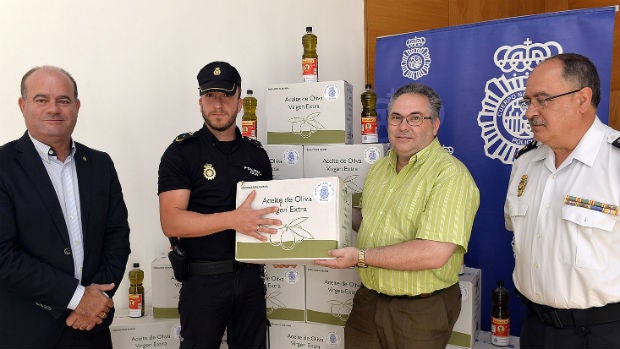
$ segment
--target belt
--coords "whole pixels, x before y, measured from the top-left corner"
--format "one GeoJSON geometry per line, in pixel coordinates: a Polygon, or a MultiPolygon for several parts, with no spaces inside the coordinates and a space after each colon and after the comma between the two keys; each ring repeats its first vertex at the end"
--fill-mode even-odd
{"type": "Polygon", "coordinates": [[[458,288],[458,283],[449,287],[433,291],[429,293],[423,293],[416,295],[410,296],[412,295],[389,295],[377,292],[379,295],[391,298],[402,299],[422,299],[431,297],[440,293],[452,287],[457,286],[458,288]]]}
{"type": "Polygon", "coordinates": [[[601,307],[595,307],[584,309],[559,309],[535,303],[531,301],[524,296],[517,292],[523,302],[531,311],[535,313],[539,320],[543,323],[557,328],[561,328],[575,326],[587,326],[607,323],[611,322],[620,321],[620,303],[611,303],[601,307]]]}
{"type": "Polygon", "coordinates": [[[189,275],[216,275],[226,273],[236,272],[238,270],[252,266],[259,266],[256,264],[252,264],[244,263],[233,260],[210,261],[208,260],[191,260],[188,264],[189,275]]]}

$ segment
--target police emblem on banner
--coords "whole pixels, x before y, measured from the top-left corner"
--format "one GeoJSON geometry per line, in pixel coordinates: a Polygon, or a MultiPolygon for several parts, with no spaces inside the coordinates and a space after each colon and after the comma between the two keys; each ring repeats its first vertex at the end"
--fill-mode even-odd
{"type": "Polygon", "coordinates": [[[563,52],[562,46],[553,40],[543,43],[534,43],[528,37],[522,45],[509,46],[505,45],[500,47],[495,51],[493,59],[496,66],[503,72],[501,76],[487,80],[485,88],[485,98],[481,101],[482,107],[477,119],[481,132],[481,136],[485,142],[484,149],[487,157],[500,160],[503,164],[512,164],[517,151],[533,140],[533,134],[524,112],[517,103],[523,98],[527,78],[534,67],[544,59],[563,52]]]}
{"type": "Polygon", "coordinates": [[[406,41],[406,45],[408,48],[403,51],[401,63],[402,73],[404,77],[414,80],[418,80],[424,76],[429,74],[429,72],[431,61],[430,52],[428,48],[424,46],[426,42],[426,37],[414,37],[406,41]]]}

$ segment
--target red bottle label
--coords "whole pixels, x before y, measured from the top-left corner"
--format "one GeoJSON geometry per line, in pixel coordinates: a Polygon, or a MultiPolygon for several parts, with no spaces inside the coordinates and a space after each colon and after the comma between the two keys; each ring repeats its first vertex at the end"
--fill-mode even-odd
{"type": "Polygon", "coordinates": [[[491,317],[491,338],[492,344],[500,346],[504,346],[509,344],[510,323],[510,319],[502,319],[491,317]]]}
{"type": "Polygon", "coordinates": [[[361,131],[362,135],[376,135],[377,133],[377,117],[375,116],[371,116],[367,117],[361,117],[361,126],[362,130],[361,131]]]}
{"type": "Polygon", "coordinates": [[[143,299],[142,294],[129,294],[128,302],[129,314],[130,317],[141,317],[142,315],[142,305],[143,299]]]}
{"type": "Polygon", "coordinates": [[[316,58],[302,58],[302,68],[304,81],[317,81],[318,71],[318,59],[316,58]]]}
{"type": "Polygon", "coordinates": [[[256,134],[256,130],[257,122],[255,121],[242,121],[242,135],[251,138],[255,139],[257,138],[256,134]]]}

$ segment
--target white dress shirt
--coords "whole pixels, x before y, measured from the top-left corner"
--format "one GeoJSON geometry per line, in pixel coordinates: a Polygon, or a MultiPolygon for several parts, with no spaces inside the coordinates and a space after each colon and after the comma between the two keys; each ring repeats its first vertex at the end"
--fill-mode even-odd
{"type": "MultiPolygon", "coordinates": [[[[78,183],[77,172],[74,159],[75,149],[75,145],[72,140],[71,147],[71,151],[68,157],[62,162],[57,159],[55,151],[47,145],[35,139],[29,135],[35,147],[49,176],[57,195],[68,231],[71,248],[71,253],[74,264],[74,277],[81,281],[84,256],[83,240],[81,220],[79,188],[78,183]]],[[[78,284],[73,296],[66,308],[72,309],[76,308],[84,293],[85,289],[81,284],[78,284]]]]}
{"type": "Polygon", "coordinates": [[[601,206],[620,205],[620,149],[611,144],[620,137],[620,132],[604,125],[597,117],[593,124],[567,159],[556,169],[553,150],[540,142],[537,148],[526,152],[515,161],[513,165],[504,209],[506,228],[513,231],[513,249],[516,261],[513,277],[516,288],[531,301],[556,308],[579,309],[602,306],[609,303],[620,302],[620,231],[619,216],[610,212],[605,213],[596,207],[585,208],[565,203],[566,196],[594,200],[601,206]]]}

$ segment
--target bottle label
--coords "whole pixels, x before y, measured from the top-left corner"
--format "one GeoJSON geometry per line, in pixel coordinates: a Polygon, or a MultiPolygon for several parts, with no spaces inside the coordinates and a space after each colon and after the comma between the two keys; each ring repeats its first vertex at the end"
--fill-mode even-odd
{"type": "Polygon", "coordinates": [[[378,143],[377,124],[377,116],[367,116],[365,117],[361,117],[361,125],[362,143],[378,143]]]}
{"type": "Polygon", "coordinates": [[[318,58],[302,58],[302,62],[303,80],[306,82],[318,82],[318,58]]]}
{"type": "Polygon", "coordinates": [[[257,139],[256,132],[257,121],[242,121],[242,135],[250,138],[257,139]]]}
{"type": "Polygon", "coordinates": [[[129,313],[129,317],[141,317],[142,315],[142,309],[143,295],[141,294],[129,294],[128,303],[129,313]]]}
{"type": "Polygon", "coordinates": [[[510,319],[502,319],[491,317],[491,343],[498,346],[505,346],[509,345],[510,321],[510,319]]]}

